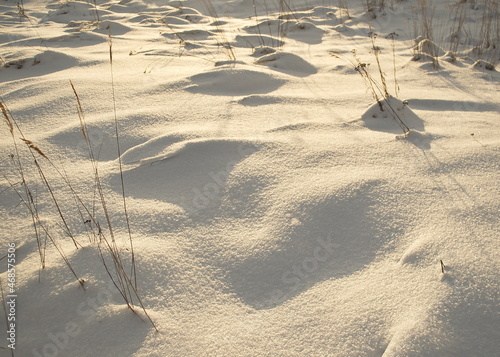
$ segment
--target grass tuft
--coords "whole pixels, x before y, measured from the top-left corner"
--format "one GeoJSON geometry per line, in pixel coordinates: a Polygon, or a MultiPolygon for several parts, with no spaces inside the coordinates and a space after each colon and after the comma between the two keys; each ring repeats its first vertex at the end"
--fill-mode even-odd
{"type": "MultiPolygon", "coordinates": [[[[385,72],[383,71],[379,55],[381,50],[376,44],[377,33],[371,32],[369,34],[372,50],[371,52],[374,56],[377,66],[377,70],[381,81],[376,80],[368,70],[370,64],[362,61],[358,56],[356,50],[352,50],[352,59],[346,59],[338,53],[332,51],[330,54],[334,57],[342,60],[352,67],[362,78],[365,85],[374,100],[379,106],[380,110],[383,111],[387,108],[394,119],[403,131],[404,135],[410,132],[409,127],[404,122],[397,111],[392,106],[389,100],[391,97],[387,86],[387,82],[385,72]]],[[[396,93],[399,93],[399,86],[396,77],[394,78],[396,93]]],[[[393,34],[390,38],[394,40],[395,36],[393,34]]],[[[394,68],[394,76],[396,76],[396,72],[395,67],[394,68]]]]}

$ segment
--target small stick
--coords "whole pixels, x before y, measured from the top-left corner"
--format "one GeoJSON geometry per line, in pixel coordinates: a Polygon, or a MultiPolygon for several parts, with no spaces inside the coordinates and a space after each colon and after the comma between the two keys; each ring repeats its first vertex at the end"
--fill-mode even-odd
{"type": "Polygon", "coordinates": [[[485,145],[478,140],[474,135],[474,133],[472,133],[470,134],[473,139],[477,142],[484,147],[485,145]]]}
{"type": "Polygon", "coordinates": [[[444,275],[445,271],[445,267],[446,267],[442,260],[440,260],[442,274],[443,273],[444,275]]]}

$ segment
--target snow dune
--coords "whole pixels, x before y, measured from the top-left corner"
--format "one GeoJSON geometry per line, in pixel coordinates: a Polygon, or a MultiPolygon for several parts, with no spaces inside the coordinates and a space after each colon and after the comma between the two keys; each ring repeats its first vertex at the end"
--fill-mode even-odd
{"type": "MultiPolygon", "coordinates": [[[[19,127],[13,129],[25,180],[23,185],[8,122],[3,120],[0,145],[1,283],[6,295],[8,277],[6,256],[8,243],[16,243],[16,356],[440,356],[500,356],[499,272],[499,73],[489,67],[500,60],[494,46],[477,48],[486,1],[451,3],[435,0],[434,43],[418,37],[411,29],[419,14],[417,1],[396,1],[368,12],[362,1],[348,2],[349,10],[336,1],[165,0],[23,1],[25,17],[19,15],[17,0],[0,2],[0,98],[19,127]],[[89,145],[93,151],[108,215],[126,272],[131,273],[132,257],[122,196],[123,181],[137,274],[137,292],[158,333],[141,308],[129,309],[110,277],[117,278],[110,255],[102,255],[91,232],[107,225],[88,152],[89,145]],[[18,129],[60,169],[59,174],[46,158],[36,156],[53,192],[48,192],[18,129]],[[32,217],[22,200],[29,186],[38,212],[36,223],[43,245],[37,244],[32,217]],[[382,84],[375,54],[379,56],[389,96],[374,103],[373,89],[382,84]],[[451,37],[455,25],[451,5],[466,10],[463,30],[451,37]],[[83,111],[88,142],[84,140],[72,81],[83,111]],[[366,68],[376,86],[371,89],[357,72],[366,68]],[[56,197],[67,222],[61,221],[52,194],[56,197]],[[73,189],[90,211],[84,211],[72,193],[73,189]],[[86,287],[77,282],[60,252],[86,287]],[[368,34],[377,32],[375,50],[368,34]],[[65,231],[67,226],[77,243],[78,249],[65,231]],[[40,251],[45,255],[45,268],[41,267],[40,251]],[[411,129],[406,134],[398,120],[411,129]],[[395,31],[394,41],[385,38],[395,31]],[[110,65],[110,37],[113,60],[110,65]]],[[[0,356],[11,356],[6,338],[0,342],[0,356]]],[[[0,335],[6,337],[7,327],[0,322],[0,335]]]]}

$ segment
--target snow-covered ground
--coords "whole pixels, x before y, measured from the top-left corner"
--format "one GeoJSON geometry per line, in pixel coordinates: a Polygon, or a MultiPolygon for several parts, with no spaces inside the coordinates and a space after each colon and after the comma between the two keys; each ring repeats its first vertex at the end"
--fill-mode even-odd
{"type": "Polygon", "coordinates": [[[500,356],[499,213],[500,74],[492,68],[500,59],[498,0],[453,1],[435,0],[378,1],[296,0],[80,0],[0,0],[0,93],[2,106],[0,204],[1,218],[0,272],[5,310],[1,308],[0,356],[232,356],[500,356]],[[122,294],[133,302],[129,309],[122,294]]]}

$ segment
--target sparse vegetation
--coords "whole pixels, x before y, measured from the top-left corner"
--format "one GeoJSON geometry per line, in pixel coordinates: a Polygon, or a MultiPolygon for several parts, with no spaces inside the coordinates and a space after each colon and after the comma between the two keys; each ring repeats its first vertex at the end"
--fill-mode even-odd
{"type": "MultiPolygon", "coordinates": [[[[83,248],[82,243],[78,241],[70,222],[74,222],[77,215],[82,225],[89,227],[91,236],[89,242],[97,247],[100,259],[111,281],[120,293],[129,309],[136,313],[134,306],[138,305],[152,324],[157,329],[147,312],[138,293],[135,256],[126,202],[119,139],[118,122],[115,104],[113,109],[115,116],[115,130],[117,145],[122,197],[131,254],[130,271],[125,262],[125,256],[118,244],[112,220],[107,207],[107,201],[99,172],[97,157],[90,140],[81,102],[74,85],[70,82],[77,104],[77,110],[83,139],[87,145],[93,170],[93,178],[100,208],[96,208],[96,202],[92,201],[91,205],[86,204],[62,169],[33,141],[26,138],[17,121],[8,108],[4,101],[0,99],[0,108],[12,140],[14,152],[10,155],[12,166],[10,172],[2,172],[3,176],[30,214],[37,243],[41,270],[46,269],[46,254],[49,242],[57,251],[80,286],[85,289],[85,280],[81,278],[73,266],[60,241],[65,239],[58,232],[62,232],[64,236],[71,239],[75,249],[83,248]],[[54,209],[59,220],[55,230],[45,223],[37,203],[36,195],[47,194],[51,198],[52,206],[44,208],[44,215],[50,215],[50,209],[54,209]],[[50,182],[49,168],[64,182],[65,189],[59,186],[57,192],[50,182]],[[61,203],[60,196],[66,194],[72,196],[75,203],[73,207],[61,203]],[[27,167],[31,163],[38,174],[38,180],[27,176],[33,171],[33,167],[27,167]],[[18,145],[17,135],[23,144],[24,150],[18,145]],[[40,191],[40,181],[45,191],[40,191]],[[28,158],[23,156],[27,149],[28,158]],[[104,224],[102,219],[101,213],[104,217],[104,224]],[[33,190],[34,185],[37,189],[33,190]]],[[[111,40],[109,50],[111,73],[113,77],[113,53],[111,40]]],[[[114,80],[112,78],[112,96],[115,103],[114,80]]]]}
{"type": "Polygon", "coordinates": [[[340,22],[343,23],[345,22],[345,19],[351,19],[351,16],[349,12],[348,1],[346,0],[339,0],[338,4],[340,15],[340,22]]]}
{"type": "Polygon", "coordinates": [[[213,4],[210,0],[202,0],[208,12],[215,22],[211,23],[216,27],[217,39],[218,46],[223,49],[223,50],[230,61],[235,61],[236,57],[231,44],[226,34],[226,30],[223,27],[219,18],[219,16],[213,4]]]}
{"type": "Polygon", "coordinates": [[[396,46],[396,39],[399,35],[395,32],[393,32],[386,36],[386,39],[390,41],[393,57],[393,68],[394,88],[394,92],[396,97],[399,97],[399,90],[400,90],[397,78],[396,56],[395,50],[396,46]]]}
{"type": "Polygon", "coordinates": [[[39,161],[39,157],[45,159],[50,165],[54,166],[53,163],[45,153],[31,141],[25,137],[13,115],[11,114],[3,100],[0,100],[0,108],[10,133],[13,143],[14,149],[14,153],[10,155],[13,166],[13,171],[17,172],[18,176],[14,181],[12,178],[12,172],[2,172],[4,178],[28,210],[31,216],[37,242],[41,265],[41,269],[45,269],[45,261],[47,245],[47,239],[52,243],[79,284],[84,288],[84,281],[78,276],[62,248],[57,241],[51,230],[47,226],[40,217],[39,211],[36,202],[36,195],[30,187],[30,180],[26,177],[25,159],[21,156],[21,152],[16,139],[16,132],[20,136],[20,140],[26,144],[25,146],[28,150],[29,156],[34,164],[42,183],[49,194],[62,224],[61,227],[65,234],[72,239],[76,249],[81,246],[76,240],[67,222],[66,215],[62,209],[45,173],[43,166],[39,161]],[[19,185],[23,188],[21,190],[17,189],[19,185]]]}
{"type": "Polygon", "coordinates": [[[376,14],[382,12],[385,8],[385,0],[364,0],[364,5],[366,13],[373,19],[376,19],[378,15],[376,14]]]}
{"type": "Polygon", "coordinates": [[[417,0],[417,3],[415,11],[414,24],[415,44],[414,51],[414,60],[419,60],[423,58],[430,59],[434,68],[439,68],[440,47],[434,42],[434,35],[433,28],[435,9],[432,0],[417,0]]]}
{"type": "Polygon", "coordinates": [[[416,0],[416,5],[414,10],[416,15],[413,21],[413,34],[415,39],[414,52],[414,60],[428,59],[436,69],[440,68],[439,60],[446,54],[446,61],[455,62],[458,56],[465,57],[472,56],[472,60],[479,60],[490,62],[493,68],[500,59],[500,13],[497,0],[483,0],[479,3],[462,1],[449,4],[450,17],[447,23],[447,29],[443,29],[439,35],[435,34],[434,28],[436,5],[430,0],[416,0]],[[479,17],[481,22],[470,21],[468,16],[479,17]],[[479,11],[483,12],[478,16],[479,11]]]}
{"type": "MultiPolygon", "coordinates": [[[[372,53],[375,59],[377,66],[377,70],[380,80],[376,80],[369,71],[369,63],[363,62],[357,54],[356,50],[352,50],[352,59],[347,59],[335,52],[329,52],[332,56],[343,60],[351,66],[361,77],[367,89],[370,93],[374,101],[378,104],[381,111],[388,109],[391,115],[406,135],[410,130],[410,129],[405,123],[398,112],[392,105],[388,99],[392,97],[388,89],[386,76],[383,70],[379,55],[381,50],[376,43],[377,34],[371,31],[369,35],[372,47],[372,53]]],[[[399,87],[396,75],[396,71],[394,66],[394,79],[396,96],[399,91],[399,87]]],[[[391,34],[389,38],[394,40],[395,35],[391,34]]]]}
{"type": "MultiPolygon", "coordinates": [[[[4,21],[18,27],[5,30],[9,43],[1,46],[0,69],[5,76],[0,101],[2,142],[2,208],[8,226],[20,230],[5,236],[20,241],[20,295],[30,306],[20,321],[32,330],[21,331],[22,339],[28,335],[39,350],[47,334],[24,317],[55,304],[65,305],[60,316],[40,315],[60,331],[73,319],[82,334],[67,344],[87,342],[104,329],[112,330],[109,349],[91,349],[91,353],[194,355],[215,353],[242,354],[237,342],[260,330],[273,333],[280,345],[268,353],[338,354],[342,346],[285,345],[315,316],[307,308],[300,312],[302,320],[283,333],[279,327],[293,321],[293,316],[281,313],[319,296],[316,311],[327,311],[326,325],[345,308],[352,308],[343,315],[354,316],[367,300],[349,301],[376,286],[379,301],[392,296],[392,284],[372,284],[374,276],[384,280],[388,271],[399,279],[397,293],[411,291],[413,278],[421,276],[436,307],[447,293],[431,294],[442,281],[427,281],[439,268],[427,257],[446,255],[446,248],[455,247],[452,231],[460,233],[461,253],[470,248],[468,238],[487,233],[485,248],[492,241],[489,223],[494,202],[480,201],[491,191],[488,165],[495,139],[489,130],[498,106],[490,86],[495,84],[499,73],[489,72],[499,60],[499,0],[451,1],[446,14],[437,0],[372,0],[320,2],[289,0],[227,2],[239,11],[232,19],[212,1],[77,1],[71,9],[50,2],[46,19],[19,1],[4,21]],[[95,308],[97,318],[89,323],[76,307],[105,284],[112,284],[110,298],[95,308]],[[457,173],[476,170],[479,156],[484,177],[455,179],[457,173]],[[467,230],[470,222],[480,217],[481,234],[467,230]],[[340,281],[344,295],[328,300],[340,281]],[[158,320],[167,333],[151,336],[158,320]],[[414,204],[437,209],[415,211],[414,204]],[[333,229],[327,240],[315,238],[333,229]],[[99,130],[99,146],[91,137],[99,130]],[[215,342],[207,353],[202,345],[215,342]],[[461,150],[442,150],[448,148],[460,144],[461,150]],[[154,76],[142,75],[145,66],[154,76]],[[416,11],[405,14],[398,6],[416,11]],[[283,318],[276,327],[271,319],[283,318]],[[30,296],[40,293],[40,303],[30,296]],[[408,94],[408,102],[396,99],[408,94]],[[273,296],[269,304],[262,297],[273,296]],[[49,50],[42,49],[38,37],[49,50]]],[[[412,297],[410,292],[386,306],[375,301],[362,313],[384,323],[393,311],[402,312],[386,327],[352,345],[345,355],[368,350],[392,355],[402,346],[418,349],[436,329],[422,330],[422,340],[388,337],[406,336],[405,309],[393,308],[412,297]]],[[[363,330],[363,320],[351,322],[341,316],[335,323],[350,337],[363,330]]],[[[323,341],[334,333],[319,320],[311,333],[323,341]]],[[[448,322],[449,312],[419,317],[420,321],[448,322]]],[[[489,270],[484,285],[475,284],[481,294],[488,289],[489,270]]],[[[438,343],[415,353],[440,350],[438,343]]],[[[442,274],[453,272],[440,260],[442,274]]],[[[477,260],[475,250],[466,260],[477,260]]],[[[243,346],[248,352],[257,344],[243,346]]]]}

